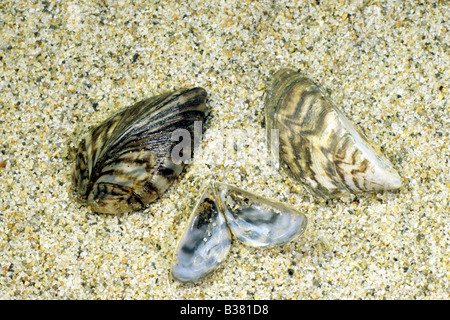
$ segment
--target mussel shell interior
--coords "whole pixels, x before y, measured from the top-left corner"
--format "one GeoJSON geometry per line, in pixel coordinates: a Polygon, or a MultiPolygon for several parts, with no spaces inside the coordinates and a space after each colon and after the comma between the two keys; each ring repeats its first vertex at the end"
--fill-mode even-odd
{"type": "Polygon", "coordinates": [[[201,197],[194,209],[187,227],[179,243],[175,253],[171,273],[173,278],[181,282],[195,282],[205,277],[211,273],[224,261],[228,254],[231,246],[231,236],[224,215],[219,209],[215,199],[214,190],[209,186],[204,189],[201,197]]]}
{"type": "Polygon", "coordinates": [[[284,204],[263,197],[236,187],[216,182],[215,186],[223,206],[228,225],[234,236],[243,243],[250,246],[260,247],[279,246],[292,240],[303,233],[307,224],[307,220],[306,216],[294,209],[284,204]]]}

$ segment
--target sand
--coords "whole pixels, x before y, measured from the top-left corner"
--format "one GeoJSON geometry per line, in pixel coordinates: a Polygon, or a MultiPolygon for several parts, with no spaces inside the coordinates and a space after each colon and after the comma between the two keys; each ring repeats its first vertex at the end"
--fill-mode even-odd
{"type": "Polygon", "coordinates": [[[5,1],[0,6],[0,299],[450,299],[449,133],[450,121],[450,10],[448,1],[219,1],[68,1],[5,1]],[[126,215],[94,214],[76,199],[71,181],[73,151],[88,130],[122,108],[147,97],[188,86],[201,86],[208,91],[209,118],[204,126],[203,141],[192,162],[174,185],[157,201],[144,210],[126,215]],[[265,142],[264,119],[264,93],[274,71],[284,67],[294,68],[320,84],[338,107],[374,142],[397,169],[405,184],[400,190],[325,201],[310,196],[299,183],[271,166],[265,142]],[[306,233],[284,246],[265,249],[251,248],[235,240],[227,261],[208,278],[196,284],[184,285],[170,278],[171,259],[200,191],[209,180],[220,180],[289,204],[309,217],[306,233]]]}

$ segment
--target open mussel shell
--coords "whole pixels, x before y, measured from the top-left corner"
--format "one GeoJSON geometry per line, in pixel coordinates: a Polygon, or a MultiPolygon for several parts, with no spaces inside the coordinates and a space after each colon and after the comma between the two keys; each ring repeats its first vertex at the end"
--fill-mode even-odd
{"type": "MultiPolygon", "coordinates": [[[[173,158],[172,151],[179,142],[173,138],[173,133],[181,129],[192,140],[195,124],[202,123],[205,117],[206,107],[205,102],[207,94],[203,88],[188,88],[156,96],[139,102],[117,113],[92,130],[79,146],[75,166],[72,175],[76,191],[80,196],[94,212],[109,213],[113,214],[129,212],[142,209],[162,195],[177,178],[182,171],[185,163],[173,158]]],[[[193,148],[184,148],[189,153],[192,158],[193,148]]]]}
{"type": "Polygon", "coordinates": [[[256,247],[265,247],[281,245],[292,240],[304,232],[307,224],[307,219],[305,215],[286,205],[224,183],[214,182],[206,187],[202,193],[191,215],[188,225],[185,230],[174,254],[171,274],[174,279],[184,283],[198,281],[210,274],[227,258],[231,245],[231,236],[233,235],[244,244],[256,247]]]}
{"type": "Polygon", "coordinates": [[[209,184],[204,190],[192,213],[187,227],[178,245],[174,255],[171,274],[174,279],[184,283],[197,281],[205,277],[211,273],[224,261],[228,254],[231,246],[231,235],[226,223],[225,217],[219,208],[216,200],[217,196],[215,191],[209,184]]]}
{"type": "Polygon", "coordinates": [[[313,81],[292,70],[282,69],[274,75],[272,84],[266,93],[265,112],[268,141],[271,141],[272,130],[278,130],[279,142],[279,161],[291,176],[303,183],[313,194],[325,198],[335,196],[395,189],[401,187],[401,179],[394,167],[367,139],[345,116],[330,100],[313,81]]]}
{"type": "Polygon", "coordinates": [[[244,244],[256,247],[265,247],[282,245],[294,239],[303,233],[307,225],[307,220],[306,216],[294,209],[282,203],[269,199],[230,185],[216,182],[214,185],[220,198],[228,225],[233,235],[244,244]]]}

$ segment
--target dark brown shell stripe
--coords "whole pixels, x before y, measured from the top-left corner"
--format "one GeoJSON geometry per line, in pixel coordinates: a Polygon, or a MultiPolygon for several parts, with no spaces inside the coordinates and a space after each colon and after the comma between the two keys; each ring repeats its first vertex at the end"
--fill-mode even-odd
{"type": "Polygon", "coordinates": [[[172,132],[180,127],[189,131],[193,140],[194,121],[204,121],[206,109],[206,91],[201,88],[189,88],[153,97],[139,102],[121,111],[108,119],[96,128],[80,143],[73,178],[76,190],[80,195],[94,211],[106,213],[122,213],[141,209],[156,199],[168,188],[181,172],[183,168],[183,164],[176,165],[171,159],[170,154],[172,148],[179,142],[171,141],[172,132]]]}
{"type": "MultiPolygon", "coordinates": [[[[270,140],[271,129],[279,129],[279,152],[281,165],[286,168],[289,174],[304,184],[314,194],[325,198],[340,195],[347,192],[355,193],[387,188],[372,177],[376,171],[375,166],[383,165],[380,159],[376,160],[376,165],[371,163],[361,151],[370,149],[372,159],[381,157],[374,148],[369,147],[369,143],[362,133],[356,129],[322,92],[318,86],[311,80],[291,70],[284,69],[274,74],[274,81],[266,96],[266,119],[268,135],[270,140]]],[[[385,169],[391,169],[387,164],[385,169]]]]}

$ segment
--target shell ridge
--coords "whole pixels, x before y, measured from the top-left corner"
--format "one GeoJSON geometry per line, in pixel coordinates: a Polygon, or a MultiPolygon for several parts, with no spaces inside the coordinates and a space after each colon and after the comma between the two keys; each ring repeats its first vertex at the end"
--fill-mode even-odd
{"type": "MultiPolygon", "coordinates": [[[[157,123],[155,124],[163,123],[163,121],[156,121],[160,116],[176,112],[181,108],[185,107],[186,103],[181,105],[177,105],[176,100],[186,92],[185,88],[171,93],[162,94],[158,96],[149,98],[134,104],[106,120],[104,126],[107,127],[111,126],[113,122],[116,122],[114,132],[111,133],[108,141],[104,141],[106,145],[115,145],[115,141],[120,141],[122,137],[127,137],[131,131],[136,130],[136,127],[141,128],[145,131],[150,124],[157,123]],[[144,119],[143,121],[148,123],[144,123],[139,119],[144,119]]],[[[99,131],[103,131],[103,128],[99,128],[99,131]]]]}

